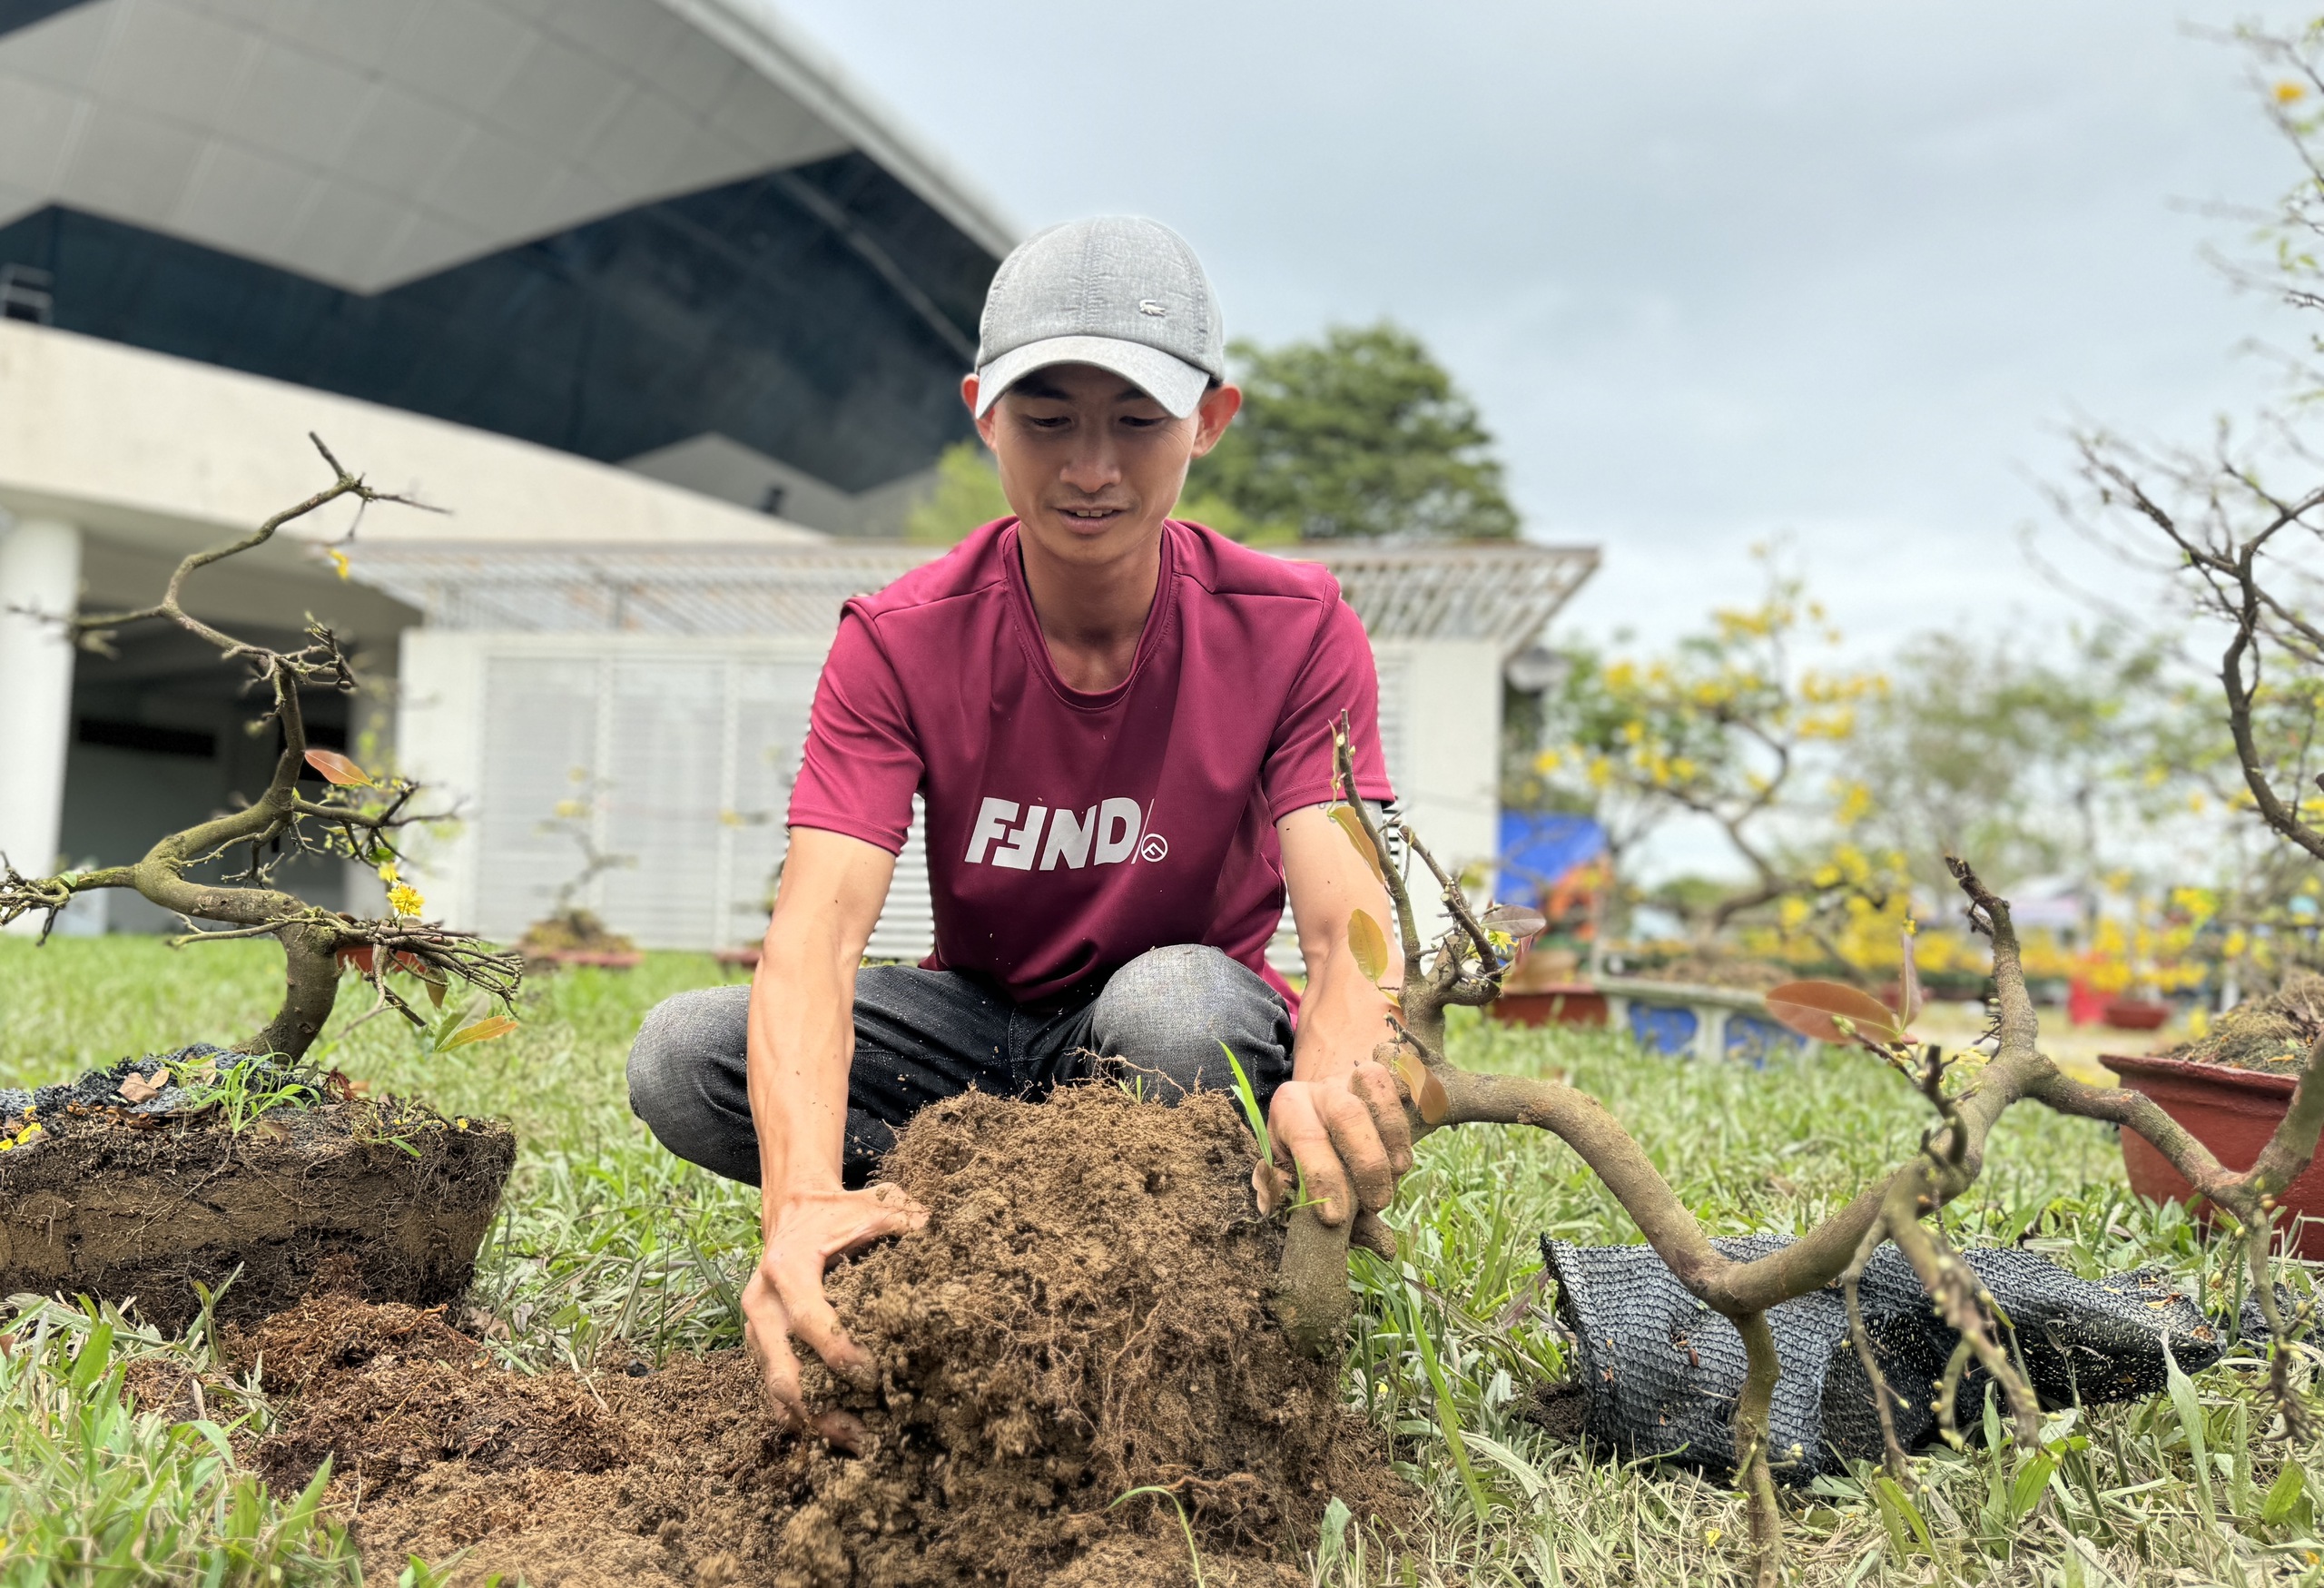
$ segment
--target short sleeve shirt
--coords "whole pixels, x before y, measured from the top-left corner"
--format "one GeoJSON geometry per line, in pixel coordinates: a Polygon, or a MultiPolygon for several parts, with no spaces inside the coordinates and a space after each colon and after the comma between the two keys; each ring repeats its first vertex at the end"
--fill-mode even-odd
{"type": "Polygon", "coordinates": [[[1016,520],[1001,519],[875,595],[849,601],[819,684],[788,821],[901,851],[916,793],[923,796],[936,945],[928,965],[983,974],[1019,1002],[1049,1001],[1105,975],[1152,947],[1181,943],[1212,944],[1284,989],[1263,953],[1281,917],[1285,891],[1275,822],[1289,812],[1334,798],[1332,728],[1344,715],[1351,727],[1359,792],[1369,800],[1392,798],[1378,735],[1377,681],[1368,637],[1326,568],[1253,551],[1194,523],[1165,522],[1159,585],[1128,676],[1114,689],[1086,693],[1063,684],[1042,639],[1019,555],[1016,520]]]}

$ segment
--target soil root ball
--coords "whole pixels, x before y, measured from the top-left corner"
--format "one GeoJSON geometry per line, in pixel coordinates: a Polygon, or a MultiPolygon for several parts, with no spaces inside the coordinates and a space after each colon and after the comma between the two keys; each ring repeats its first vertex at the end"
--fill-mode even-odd
{"type": "Polygon", "coordinates": [[[810,1396],[854,1413],[871,1435],[860,1459],[783,1434],[765,1410],[755,1369],[736,1351],[675,1360],[641,1378],[608,1370],[588,1384],[561,1372],[522,1380],[478,1361],[474,1346],[429,1314],[323,1299],[272,1321],[241,1349],[264,1348],[268,1384],[281,1383],[285,1417],[267,1453],[287,1477],[331,1454],[341,1509],[364,1487],[356,1535],[377,1571],[469,1547],[462,1576],[645,1588],[666,1583],[862,1588],[1059,1583],[1091,1588],[1193,1582],[1177,1512],[1167,1499],[1116,1499],[1144,1484],[1169,1486],[1192,1518],[1206,1582],[1240,1588],[1291,1583],[1334,1494],[1359,1514],[1402,1522],[1414,1499],[1382,1462],[1382,1436],[1340,1404],[1334,1372],[1295,1355],[1261,1303],[1282,1233],[1256,1217],[1247,1182],[1251,1142],[1224,1097],[1203,1096],[1172,1110],[1091,1086],[1033,1106],[971,1095],[927,1110],[901,1136],[887,1176],[931,1210],[928,1226],[833,1270],[829,1287],[846,1324],[879,1366],[877,1389],[850,1389],[811,1365],[810,1396]]]}
{"type": "Polygon", "coordinates": [[[931,1211],[926,1227],[833,1271],[827,1288],[849,1329],[879,1366],[879,1390],[860,1392],[810,1366],[809,1394],[855,1412],[877,1443],[862,1462],[803,1449],[793,1459],[804,1504],[785,1532],[781,1563],[817,1584],[911,1584],[956,1582],[999,1563],[1028,1583],[1063,1564],[1126,1514],[1185,1547],[1170,1504],[1145,1497],[1108,1513],[1117,1497],[1143,1484],[1170,1487],[1209,1548],[1257,1549],[1309,1544],[1334,1493],[1361,1512],[1394,1506],[1374,1434],[1340,1403],[1334,1370],[1299,1356],[1265,1312],[1263,1289],[1281,1254],[1281,1228],[1257,1217],[1248,1179],[1254,1149],[1227,1097],[1210,1092],[1172,1109],[1137,1101],[1113,1085],[1089,1085],[1032,1106],[971,1094],[930,1109],[901,1137],[882,1175],[931,1211]],[[849,1560],[852,1578],[822,1563],[849,1560]]]}
{"type": "Polygon", "coordinates": [[[134,1107],[120,1104],[120,1083],[143,1067],[162,1074],[165,1060],[134,1060],[33,1096],[54,1100],[0,1120],[19,1144],[0,1155],[0,1294],[87,1295],[119,1304],[133,1298],[141,1318],[167,1331],[184,1327],[201,1309],[195,1282],[223,1291],[217,1316],[242,1322],[266,1317],[312,1294],[327,1273],[369,1297],[428,1306],[464,1292],[516,1155],[512,1134],[495,1120],[448,1119],[416,1101],[300,1092],[296,1100],[239,1120],[218,1104],[197,1105],[175,1084],[134,1107]]]}

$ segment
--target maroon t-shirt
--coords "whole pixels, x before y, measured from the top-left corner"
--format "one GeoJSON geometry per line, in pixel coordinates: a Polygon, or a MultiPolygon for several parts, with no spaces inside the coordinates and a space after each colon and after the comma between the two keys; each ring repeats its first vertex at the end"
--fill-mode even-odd
{"type": "Polygon", "coordinates": [[[1359,789],[1370,800],[1392,798],[1377,733],[1377,682],[1368,638],[1326,568],[1256,553],[1196,524],[1165,523],[1159,587],[1127,681],[1103,693],[1075,691],[1059,678],[1030,603],[1012,517],[984,527],[948,554],[872,596],[849,600],[820,681],[788,821],[901,850],[914,792],[923,795],[936,938],[929,966],[988,973],[1020,1002],[1047,999],[1158,945],[1210,943],[1283,988],[1263,957],[1285,899],[1275,819],[1333,798],[1332,726],[1344,711],[1352,723],[1359,789]]]}

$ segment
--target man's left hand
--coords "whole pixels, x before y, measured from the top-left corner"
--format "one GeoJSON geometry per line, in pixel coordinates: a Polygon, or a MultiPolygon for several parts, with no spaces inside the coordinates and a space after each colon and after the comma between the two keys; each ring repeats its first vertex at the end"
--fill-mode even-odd
{"type": "MultiPolygon", "coordinates": [[[[1337,1227],[1359,1208],[1375,1214],[1392,1202],[1398,1181],[1413,1162],[1410,1127],[1393,1076],[1385,1066],[1368,1059],[1345,1076],[1284,1082],[1272,1098],[1267,1118],[1277,1163],[1283,1169],[1295,1169],[1321,1223],[1337,1227]]],[[[1252,1176],[1263,1211],[1271,1213],[1281,1204],[1285,1179],[1275,1166],[1261,1164],[1252,1176]]]]}

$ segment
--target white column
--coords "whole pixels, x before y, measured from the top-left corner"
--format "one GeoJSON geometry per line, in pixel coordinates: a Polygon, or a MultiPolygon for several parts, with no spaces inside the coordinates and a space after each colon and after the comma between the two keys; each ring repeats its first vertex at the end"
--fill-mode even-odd
{"type": "MultiPolygon", "coordinates": [[[[57,866],[71,714],[74,648],[57,619],[77,610],[81,559],[81,535],[74,526],[55,520],[26,518],[0,531],[0,851],[25,875],[46,875],[57,866]]],[[[15,922],[16,930],[38,931],[41,919],[36,915],[15,922]]]]}

